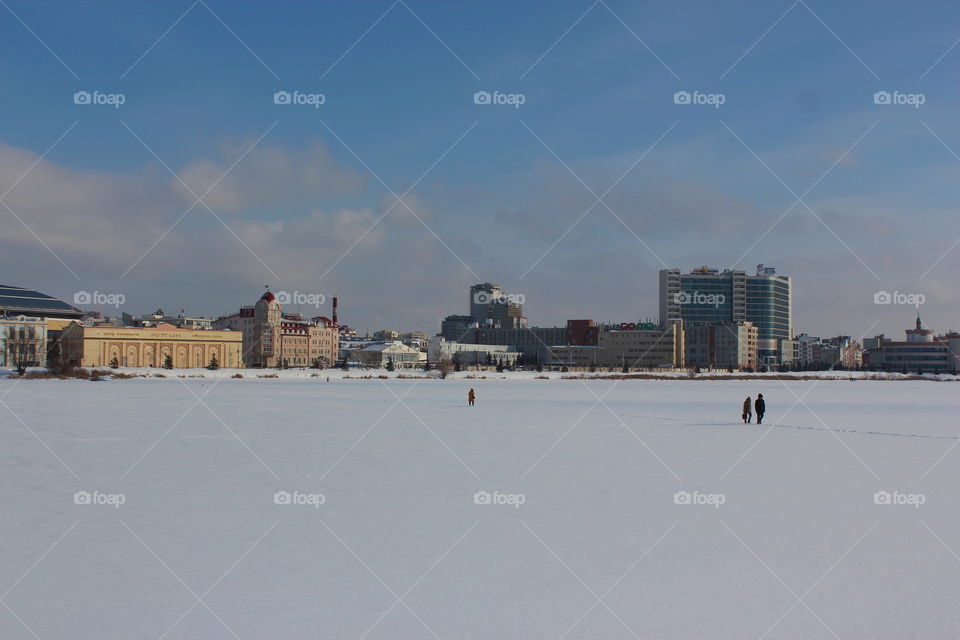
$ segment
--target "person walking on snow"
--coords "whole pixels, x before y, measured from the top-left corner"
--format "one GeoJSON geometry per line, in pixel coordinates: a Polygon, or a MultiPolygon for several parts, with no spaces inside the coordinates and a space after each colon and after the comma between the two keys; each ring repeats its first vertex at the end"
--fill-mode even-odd
{"type": "Polygon", "coordinates": [[[745,400],[743,404],[742,413],[742,418],[745,423],[750,423],[752,418],[752,399],[748,396],[745,400]]]}
{"type": "Polygon", "coordinates": [[[474,406],[475,398],[475,393],[473,388],[471,388],[468,393],[468,402],[469,406],[474,406]]]}
{"type": "Polygon", "coordinates": [[[754,404],[754,409],[757,416],[757,424],[761,424],[763,416],[765,412],[765,402],[762,394],[758,394],[757,398],[754,404]]]}

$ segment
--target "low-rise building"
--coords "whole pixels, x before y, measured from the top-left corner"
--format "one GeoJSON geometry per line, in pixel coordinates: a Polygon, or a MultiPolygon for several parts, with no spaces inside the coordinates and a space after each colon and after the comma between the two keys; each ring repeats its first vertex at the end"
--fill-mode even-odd
{"type": "Polygon", "coordinates": [[[405,345],[398,341],[393,342],[371,344],[361,348],[348,351],[349,361],[366,368],[385,368],[392,361],[394,368],[417,368],[421,363],[421,352],[405,345]]]}
{"type": "Polygon", "coordinates": [[[243,367],[241,355],[243,339],[241,332],[226,330],[195,330],[175,327],[164,323],[152,328],[88,326],[73,322],[61,331],[62,356],[66,362],[75,366],[92,367],[110,366],[115,362],[118,366],[137,367],[162,367],[169,360],[174,368],[195,368],[206,367],[214,360],[222,367],[243,367]]]}
{"type": "Polygon", "coordinates": [[[584,367],[595,366],[633,369],[640,368],[658,368],[662,367],[681,368],[685,365],[683,320],[675,320],[666,325],[655,328],[601,330],[597,335],[597,345],[554,346],[550,350],[552,363],[570,366],[584,367]]]}
{"type": "Polygon", "coordinates": [[[176,316],[167,315],[162,309],[157,309],[153,314],[146,314],[138,318],[126,313],[122,314],[122,324],[125,326],[136,326],[143,327],[156,326],[162,323],[170,324],[179,328],[200,329],[212,329],[214,320],[211,318],[197,317],[187,317],[181,314],[176,316]]]}
{"type": "Polygon", "coordinates": [[[491,364],[496,365],[502,362],[506,366],[514,366],[520,354],[515,347],[507,345],[488,345],[454,342],[446,340],[443,336],[435,336],[430,342],[428,350],[428,359],[430,363],[438,363],[444,361],[457,362],[464,366],[486,365],[491,364]]]}
{"type": "Polygon", "coordinates": [[[958,356],[951,350],[949,341],[935,339],[933,330],[923,328],[921,320],[918,314],[915,328],[906,330],[906,341],[900,342],[887,339],[881,335],[863,342],[870,348],[867,352],[867,361],[871,369],[890,371],[933,373],[949,373],[958,371],[958,356]]]}

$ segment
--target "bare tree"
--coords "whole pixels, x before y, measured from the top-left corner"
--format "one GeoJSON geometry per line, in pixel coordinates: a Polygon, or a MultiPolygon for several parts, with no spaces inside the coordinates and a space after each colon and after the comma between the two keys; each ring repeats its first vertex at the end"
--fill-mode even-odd
{"type": "Polygon", "coordinates": [[[7,339],[7,348],[8,354],[18,375],[23,376],[27,368],[38,364],[37,357],[37,340],[21,336],[21,337],[7,339]]]}
{"type": "Polygon", "coordinates": [[[453,364],[450,359],[446,358],[441,358],[437,365],[437,368],[440,374],[441,379],[445,379],[453,369],[453,364]]]}

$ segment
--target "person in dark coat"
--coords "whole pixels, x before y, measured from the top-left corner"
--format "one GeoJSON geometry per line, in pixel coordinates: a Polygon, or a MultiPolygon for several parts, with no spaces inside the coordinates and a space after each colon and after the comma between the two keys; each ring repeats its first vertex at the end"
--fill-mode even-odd
{"type": "Polygon", "coordinates": [[[750,423],[752,418],[752,399],[748,396],[743,403],[742,416],[744,423],[750,423]]]}
{"type": "Polygon", "coordinates": [[[475,402],[475,393],[473,388],[471,388],[468,393],[468,402],[469,406],[473,406],[475,402]]]}
{"type": "Polygon", "coordinates": [[[754,409],[757,416],[757,424],[761,424],[765,411],[765,402],[762,394],[758,394],[757,398],[754,404],[754,409]]]}

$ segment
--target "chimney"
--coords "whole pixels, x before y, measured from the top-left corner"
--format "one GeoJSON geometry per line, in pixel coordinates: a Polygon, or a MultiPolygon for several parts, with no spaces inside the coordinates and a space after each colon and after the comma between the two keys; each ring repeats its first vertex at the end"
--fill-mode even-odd
{"type": "Polygon", "coordinates": [[[339,326],[338,323],[338,297],[332,297],[332,322],[335,327],[339,326]]]}

